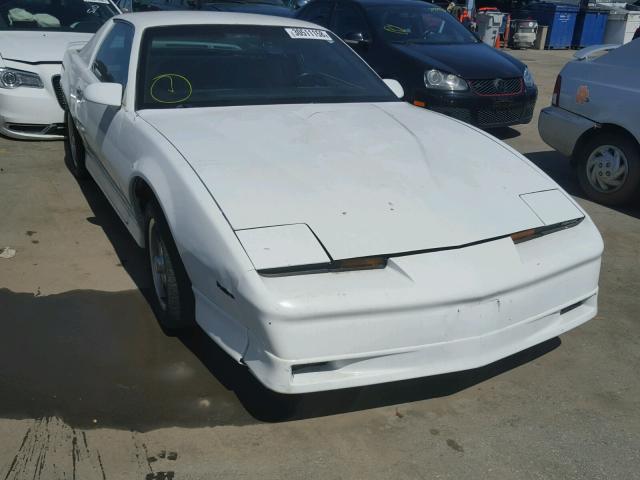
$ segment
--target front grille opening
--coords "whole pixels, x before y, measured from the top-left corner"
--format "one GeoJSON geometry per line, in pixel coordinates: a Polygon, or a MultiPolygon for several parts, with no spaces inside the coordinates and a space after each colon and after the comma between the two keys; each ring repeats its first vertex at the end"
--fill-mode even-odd
{"type": "Polygon", "coordinates": [[[563,309],[560,310],[560,315],[563,315],[581,306],[585,301],[581,301],[576,303],[563,308],[563,309]]]}
{"type": "Polygon", "coordinates": [[[496,96],[515,95],[520,94],[523,90],[523,79],[518,77],[517,78],[499,79],[469,80],[472,91],[478,95],[485,96],[496,96]]]}
{"type": "Polygon", "coordinates": [[[478,124],[483,127],[494,126],[499,126],[509,124],[518,123],[523,116],[523,106],[518,106],[514,108],[500,109],[481,109],[478,113],[478,124]]]}
{"type": "Polygon", "coordinates": [[[67,110],[67,106],[64,95],[61,85],[61,75],[54,75],[51,79],[52,85],[58,102],[60,106],[63,110],[67,110]]]}
{"type": "Polygon", "coordinates": [[[43,135],[64,135],[64,124],[51,124],[47,125],[37,124],[30,124],[8,123],[6,126],[8,130],[18,133],[28,134],[43,135]]]}
{"type": "Polygon", "coordinates": [[[293,375],[303,374],[308,373],[313,373],[324,372],[329,371],[334,369],[332,363],[333,362],[316,362],[318,363],[313,363],[296,365],[292,365],[291,369],[293,375]]]}
{"type": "Polygon", "coordinates": [[[47,127],[47,125],[35,124],[17,124],[11,123],[7,124],[7,128],[12,131],[14,131],[18,133],[22,133],[39,134],[47,127]]]}

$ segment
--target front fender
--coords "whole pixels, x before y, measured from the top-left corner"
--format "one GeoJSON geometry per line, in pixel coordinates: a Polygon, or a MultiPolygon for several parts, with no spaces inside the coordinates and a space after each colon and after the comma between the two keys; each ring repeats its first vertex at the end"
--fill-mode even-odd
{"type": "Polygon", "coordinates": [[[143,247],[145,242],[145,227],[142,223],[142,209],[135,192],[136,182],[144,181],[150,188],[164,214],[191,282],[196,300],[196,321],[225,350],[239,361],[246,347],[248,325],[244,324],[249,301],[256,286],[254,268],[231,227],[215,200],[214,192],[208,190],[189,163],[162,134],[140,117],[135,117],[135,127],[124,133],[123,141],[135,146],[134,157],[128,191],[129,199],[140,221],[136,241],[143,247]]]}

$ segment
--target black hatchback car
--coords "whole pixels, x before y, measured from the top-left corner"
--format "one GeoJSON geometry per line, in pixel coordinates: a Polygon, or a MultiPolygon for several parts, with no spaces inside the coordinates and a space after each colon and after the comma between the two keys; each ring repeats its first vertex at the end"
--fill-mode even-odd
{"type": "Polygon", "coordinates": [[[315,23],[330,29],[347,43],[383,78],[397,79],[404,88],[406,100],[418,106],[427,108],[484,128],[500,127],[531,122],[537,95],[537,88],[525,64],[507,54],[484,44],[446,11],[436,5],[414,0],[313,0],[296,13],[297,18],[315,23]]]}

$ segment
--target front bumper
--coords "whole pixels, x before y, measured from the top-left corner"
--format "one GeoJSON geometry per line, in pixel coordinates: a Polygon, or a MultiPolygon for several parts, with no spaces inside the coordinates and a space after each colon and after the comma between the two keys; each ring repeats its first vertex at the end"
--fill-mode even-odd
{"type": "Polygon", "coordinates": [[[258,307],[247,322],[248,342],[242,360],[266,387],[281,393],[300,393],[360,386],[459,371],[483,366],[559,335],[593,318],[597,311],[597,296],[602,240],[591,220],[586,218],[575,227],[516,245],[508,238],[454,250],[393,258],[385,269],[362,272],[347,272],[260,279],[272,296],[271,302],[258,307]]]}
{"type": "Polygon", "coordinates": [[[478,95],[472,91],[462,92],[442,92],[423,89],[415,93],[415,100],[426,103],[426,108],[441,113],[481,128],[496,128],[529,123],[532,118],[537,97],[537,88],[524,88],[521,94],[499,96],[485,95],[478,95]]]}
{"type": "Polygon", "coordinates": [[[52,78],[60,74],[61,64],[25,65],[15,62],[6,66],[32,71],[39,74],[44,84],[44,88],[36,88],[20,87],[13,89],[0,89],[0,133],[8,137],[18,139],[47,140],[64,138],[64,112],[56,94],[52,78]]]}

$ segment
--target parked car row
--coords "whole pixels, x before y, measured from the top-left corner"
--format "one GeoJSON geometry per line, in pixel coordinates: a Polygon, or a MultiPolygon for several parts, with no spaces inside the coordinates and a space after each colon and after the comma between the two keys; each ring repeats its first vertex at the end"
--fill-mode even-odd
{"type": "Polygon", "coordinates": [[[25,139],[56,139],[64,136],[63,107],[59,86],[60,64],[64,50],[70,42],[86,42],[107,19],[122,11],[198,10],[265,14],[296,17],[331,29],[358,53],[381,76],[397,80],[403,87],[406,101],[484,128],[500,127],[530,122],[538,93],[532,77],[523,63],[508,55],[485,45],[444,10],[435,5],[416,0],[315,0],[298,9],[304,2],[293,3],[280,0],[119,0],[117,6],[109,0],[0,0],[0,132],[9,137],[25,139]]]}
{"type": "Polygon", "coordinates": [[[289,17],[293,16],[295,6],[289,3],[288,0],[117,0],[116,4],[124,12],[162,11],[167,10],[173,11],[182,10],[225,11],[239,13],[251,13],[289,17]]]}
{"type": "MultiPolygon", "coordinates": [[[[405,100],[416,106],[429,109],[483,128],[500,127],[530,122],[537,97],[537,88],[526,65],[505,53],[485,45],[444,10],[433,4],[415,0],[317,0],[311,2],[280,0],[119,0],[117,6],[109,0],[5,0],[0,2],[0,133],[13,138],[30,139],[55,139],[64,137],[63,111],[65,107],[59,83],[61,58],[69,43],[86,42],[105,21],[121,11],[197,10],[260,13],[281,16],[294,16],[332,30],[369,64],[380,76],[397,80],[403,88],[405,100]]],[[[593,102],[565,102],[560,106],[561,91],[555,96],[554,105],[542,113],[540,127],[542,136],[547,142],[572,158],[583,188],[590,197],[603,203],[618,204],[629,201],[639,188],[640,176],[635,174],[635,159],[638,155],[637,135],[634,129],[621,124],[619,118],[603,121],[598,117],[608,110],[593,102]],[[611,130],[626,138],[626,155],[609,150],[614,159],[603,165],[621,165],[616,171],[588,168],[602,153],[589,160],[588,147],[611,130]],[[582,128],[573,129],[576,139],[559,134],[558,124],[569,120],[557,120],[559,110],[565,117],[571,112],[577,113],[582,128]],[[597,182],[596,175],[604,178],[597,182]]],[[[579,88],[589,89],[587,73],[577,65],[579,88]]],[[[580,64],[597,66],[616,56],[607,56],[594,62],[584,61],[580,64]]],[[[610,82],[625,81],[633,76],[610,77],[610,82]]],[[[620,67],[628,68],[628,60],[620,67]]]]}
{"type": "Polygon", "coordinates": [[[466,124],[400,101],[405,91],[396,79],[383,80],[333,32],[315,24],[283,17],[207,12],[147,12],[121,15],[107,21],[89,44],[70,48],[64,57],[62,81],[69,134],[65,144],[75,176],[91,175],[146,255],[155,313],[165,329],[175,330],[197,325],[268,388],[283,393],[301,393],[387,382],[479,367],[552,338],[596,316],[602,239],[588,215],[552,180],[521,155],[489,135],[466,124]]]}

